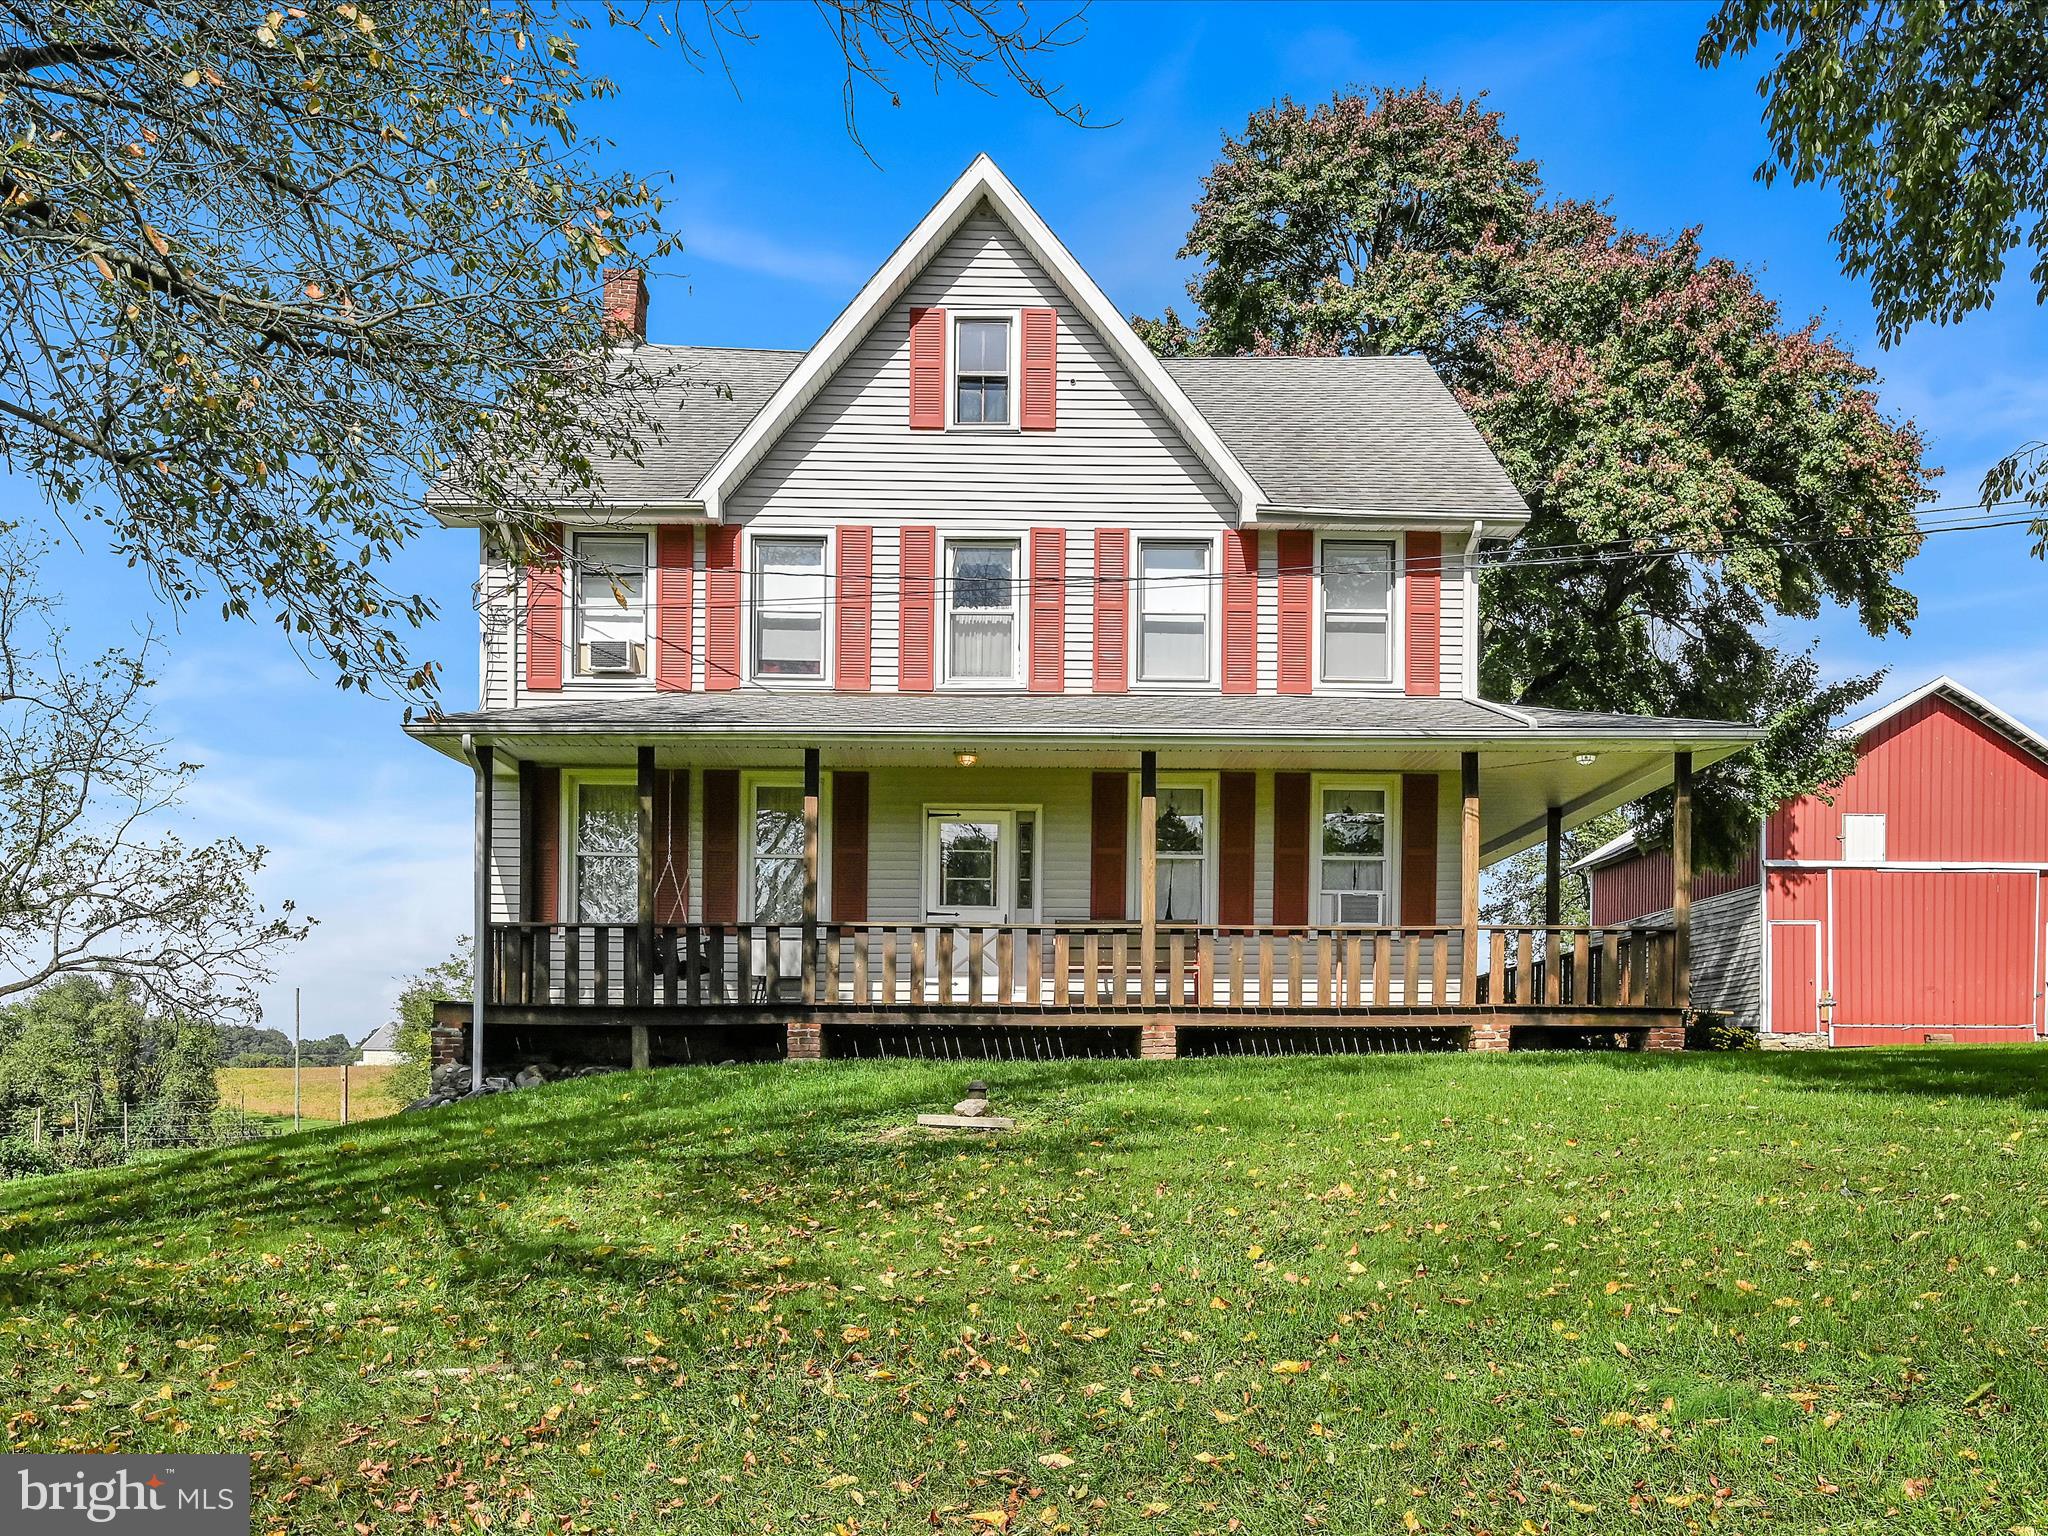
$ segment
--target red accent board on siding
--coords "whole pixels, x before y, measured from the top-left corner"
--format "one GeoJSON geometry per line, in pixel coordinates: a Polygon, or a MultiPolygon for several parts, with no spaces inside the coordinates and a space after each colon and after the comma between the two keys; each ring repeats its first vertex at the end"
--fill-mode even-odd
{"type": "Polygon", "coordinates": [[[655,653],[653,669],[657,691],[691,691],[693,684],[693,568],[696,532],[692,527],[663,526],[656,531],[655,653]]]}
{"type": "Polygon", "coordinates": [[[1410,532],[1406,538],[1406,597],[1404,621],[1406,664],[1406,693],[1412,696],[1435,696],[1441,693],[1441,598],[1442,536],[1440,532],[1410,532]]]}
{"type": "Polygon", "coordinates": [[[946,311],[942,308],[913,308],[910,314],[909,341],[909,427],[918,430],[942,430],[946,425],[945,391],[946,311]]]}
{"type": "Polygon", "coordinates": [[[850,525],[837,528],[834,542],[836,551],[835,656],[834,675],[838,691],[867,692],[871,686],[872,617],[872,564],[873,530],[865,525],[850,525]]]}
{"type": "Polygon", "coordinates": [[[833,921],[864,922],[868,917],[870,779],[866,771],[833,771],[832,788],[830,915],[833,921]]]}
{"type": "Polygon", "coordinates": [[[708,923],[737,922],[739,913],[740,781],[738,770],[708,769],[703,772],[703,920],[708,923]]]}
{"type": "MultiPolygon", "coordinates": [[[[1623,924],[1670,909],[1673,897],[1671,856],[1668,850],[1656,850],[1600,867],[1592,872],[1591,917],[1595,927],[1623,924]]],[[[1753,848],[1733,872],[1695,871],[1693,894],[1694,903],[1757,884],[1758,862],[1753,848]]]]}
{"type": "Polygon", "coordinates": [[[936,529],[929,526],[902,527],[899,536],[899,624],[898,689],[904,692],[930,692],[935,686],[935,623],[936,529]]]}
{"type": "Polygon", "coordinates": [[[1303,925],[1309,922],[1311,821],[1310,774],[1285,772],[1274,774],[1273,891],[1273,922],[1277,925],[1303,925]]]}
{"type": "MultiPolygon", "coordinates": [[[[525,687],[530,691],[557,691],[563,687],[564,642],[564,575],[560,564],[528,566],[525,572],[525,687]]],[[[559,545],[564,537],[560,525],[549,525],[545,537],[559,545]]]]}
{"type": "Polygon", "coordinates": [[[1061,693],[1065,685],[1065,566],[1066,536],[1063,529],[1033,528],[1029,537],[1029,691],[1036,693],[1061,693]]]}
{"type": "Polygon", "coordinates": [[[1224,534],[1222,601],[1223,646],[1222,693],[1248,695],[1257,692],[1257,592],[1258,534],[1256,530],[1227,530],[1224,534]]]}
{"type": "Polygon", "coordinates": [[[715,527],[707,530],[706,561],[706,691],[730,691],[738,688],[741,680],[741,574],[739,568],[739,530],[734,527],[715,527]]]}
{"type": "Polygon", "coordinates": [[[1315,535],[1309,530],[1283,530],[1277,534],[1278,594],[1277,691],[1282,694],[1306,694],[1312,691],[1313,661],[1313,600],[1315,535]]]}
{"type": "Polygon", "coordinates": [[[1890,861],[2048,862],[2048,765],[1937,694],[1884,723],[1862,738],[1856,771],[1833,793],[1831,805],[1814,795],[1786,803],[1768,820],[1769,858],[1809,861],[1841,860],[1841,817],[1857,813],[1886,814],[1886,855],[1890,861]]]}
{"type": "Polygon", "coordinates": [[[1090,918],[1099,921],[1122,921],[1126,915],[1128,820],[1128,775],[1122,772],[1099,772],[1092,774],[1091,801],[1090,918]]]}
{"type": "Polygon", "coordinates": [[[1051,308],[1026,308],[1020,312],[1022,379],[1019,424],[1024,431],[1053,431],[1056,425],[1056,381],[1057,315],[1051,308]]]}
{"type": "Polygon", "coordinates": [[[1254,921],[1254,898],[1256,775],[1249,772],[1225,772],[1220,775],[1218,898],[1218,922],[1227,926],[1250,926],[1254,921]]]}
{"type": "Polygon", "coordinates": [[[1128,690],[1128,659],[1130,551],[1131,536],[1128,529],[1097,529],[1094,536],[1095,583],[1094,590],[1094,645],[1093,683],[1096,694],[1121,694],[1128,690]]]}
{"type": "Polygon", "coordinates": [[[1439,802],[1439,783],[1437,774],[1403,774],[1401,782],[1402,839],[1400,921],[1404,926],[1425,927],[1437,923],[1437,893],[1439,802]]]}
{"type": "Polygon", "coordinates": [[[655,921],[666,924],[688,921],[688,899],[690,776],[687,769],[657,769],[654,777],[655,921]]]}

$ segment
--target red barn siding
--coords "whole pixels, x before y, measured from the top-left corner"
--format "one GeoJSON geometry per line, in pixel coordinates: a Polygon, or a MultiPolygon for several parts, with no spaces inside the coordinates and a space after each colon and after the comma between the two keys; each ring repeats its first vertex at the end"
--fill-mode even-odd
{"type": "MultiPolygon", "coordinates": [[[[1671,908],[1673,891],[1671,861],[1668,849],[1637,855],[1596,869],[1592,876],[1592,922],[1597,926],[1624,924],[1671,908]]],[[[1758,878],[1758,863],[1753,848],[1735,870],[1726,873],[1709,871],[1695,872],[1693,898],[1697,902],[1755,885],[1758,878]]]]}
{"type": "Polygon", "coordinates": [[[2025,1026],[2033,1022],[2035,946],[2033,932],[2037,875],[2019,872],[1858,869],[1833,872],[1832,968],[1836,1026],[2025,1026]]]}
{"type": "Polygon", "coordinates": [[[1813,795],[1789,802],[1769,818],[1768,857],[1774,860],[1833,861],[1842,858],[1841,817],[1847,813],[1881,813],[1887,816],[1887,859],[1893,861],[2048,862],[2048,765],[1937,694],[1876,727],[1862,739],[1858,769],[1832,794],[1832,805],[1813,795]]]}

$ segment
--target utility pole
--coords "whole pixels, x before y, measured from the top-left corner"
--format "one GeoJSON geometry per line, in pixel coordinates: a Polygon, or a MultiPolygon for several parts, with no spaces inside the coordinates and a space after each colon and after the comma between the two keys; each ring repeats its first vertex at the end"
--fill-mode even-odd
{"type": "Polygon", "coordinates": [[[294,1094],[294,1131],[300,1128],[301,1120],[300,1041],[301,1037],[300,998],[301,989],[295,985],[294,992],[293,1080],[294,1094]]]}
{"type": "Polygon", "coordinates": [[[345,1058],[340,1066],[340,1123],[345,1126],[349,1123],[349,1064],[345,1058]]]}

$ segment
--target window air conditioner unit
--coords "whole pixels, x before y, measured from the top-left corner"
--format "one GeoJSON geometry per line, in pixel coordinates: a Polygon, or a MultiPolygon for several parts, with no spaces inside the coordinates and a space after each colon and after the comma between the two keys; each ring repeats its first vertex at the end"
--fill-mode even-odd
{"type": "Polygon", "coordinates": [[[1336,920],[1343,924],[1377,925],[1381,922],[1382,894],[1378,892],[1343,892],[1336,895],[1336,920]]]}
{"type": "Polygon", "coordinates": [[[619,675],[637,673],[635,647],[631,641],[588,641],[586,647],[588,665],[587,670],[594,675],[619,675]]]}

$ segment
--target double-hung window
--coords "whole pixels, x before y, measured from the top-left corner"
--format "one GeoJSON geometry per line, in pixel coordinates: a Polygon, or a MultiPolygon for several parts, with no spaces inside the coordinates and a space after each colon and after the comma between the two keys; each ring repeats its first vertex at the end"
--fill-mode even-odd
{"type": "Polygon", "coordinates": [[[1204,899],[1206,885],[1207,825],[1205,791],[1199,787],[1161,787],[1158,796],[1155,839],[1157,916],[1160,922],[1195,923],[1205,920],[1204,899]]]}
{"type": "Polygon", "coordinates": [[[1019,546],[1013,542],[950,542],[947,546],[946,586],[945,590],[947,675],[950,681],[977,683],[1014,681],[1017,671],[1018,587],[1019,546]]]}
{"type": "Polygon", "coordinates": [[[630,923],[638,919],[638,800],[635,786],[621,783],[579,782],[575,783],[574,880],[577,921],[588,923],[630,923]]]}
{"type": "Polygon", "coordinates": [[[1004,425],[1010,421],[1010,322],[1002,319],[960,318],[955,327],[955,422],[964,425],[1004,425]]]}
{"type": "Polygon", "coordinates": [[[1387,831],[1387,799],[1384,789],[1365,787],[1326,787],[1320,796],[1319,889],[1320,921],[1335,924],[1382,924],[1385,920],[1388,884],[1387,831]]]}
{"type": "Polygon", "coordinates": [[[826,543],[822,538],[757,538],[753,543],[754,670],[757,676],[796,679],[823,679],[825,672],[826,543]]]}
{"type": "Polygon", "coordinates": [[[752,885],[755,922],[788,924],[802,921],[805,872],[804,845],[804,796],[801,786],[764,783],[754,785],[752,857],[752,885]]]}
{"type": "Polygon", "coordinates": [[[1144,682],[1201,682],[1209,678],[1210,650],[1208,633],[1212,586],[1210,579],[1210,545],[1204,542],[1146,540],[1139,545],[1138,676],[1144,682]]]}
{"type": "Polygon", "coordinates": [[[647,545],[644,535],[578,534],[574,542],[577,672],[594,676],[629,676],[643,672],[646,637],[646,581],[647,545]]]}
{"type": "Polygon", "coordinates": [[[1330,682],[1386,682],[1392,678],[1392,603],[1394,588],[1394,546],[1389,542],[1331,539],[1321,544],[1323,614],[1322,677],[1330,682]]]}

